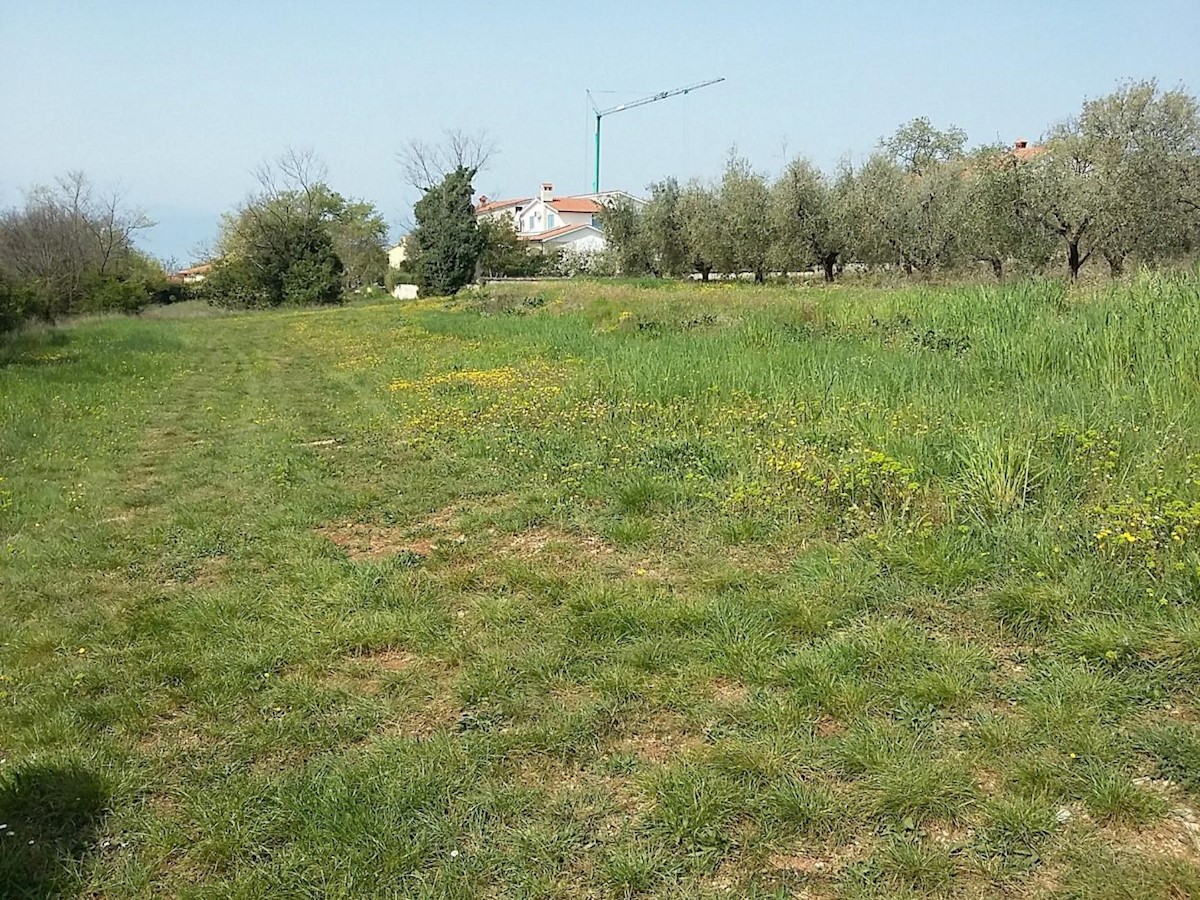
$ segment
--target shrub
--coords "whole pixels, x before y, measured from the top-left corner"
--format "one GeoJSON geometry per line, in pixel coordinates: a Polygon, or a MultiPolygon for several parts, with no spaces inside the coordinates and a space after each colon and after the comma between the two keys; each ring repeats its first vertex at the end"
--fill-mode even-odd
{"type": "Polygon", "coordinates": [[[217,262],[203,282],[196,289],[197,295],[212,305],[221,307],[250,309],[266,307],[271,305],[267,300],[266,292],[245,260],[227,260],[217,262]]]}
{"type": "Polygon", "coordinates": [[[617,259],[611,252],[604,250],[579,250],[568,247],[553,252],[545,257],[544,269],[547,273],[565,277],[588,276],[615,276],[617,272],[617,259]]]}
{"type": "Polygon", "coordinates": [[[45,315],[45,305],[37,290],[31,286],[20,282],[0,270],[0,335],[18,329],[27,319],[45,315]]]}
{"type": "Polygon", "coordinates": [[[252,248],[244,254],[219,261],[202,284],[198,293],[214,305],[231,308],[261,308],[288,305],[304,306],[341,303],[343,266],[335,252],[329,232],[319,220],[296,220],[281,226],[279,244],[252,248]]]}
{"type": "Polygon", "coordinates": [[[106,312],[137,313],[148,303],[150,295],[145,282],[140,279],[96,274],[84,281],[77,310],[81,312],[106,312]]]}

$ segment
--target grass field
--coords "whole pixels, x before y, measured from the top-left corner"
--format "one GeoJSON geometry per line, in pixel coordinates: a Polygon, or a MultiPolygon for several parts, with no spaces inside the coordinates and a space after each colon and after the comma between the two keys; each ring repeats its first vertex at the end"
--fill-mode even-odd
{"type": "Polygon", "coordinates": [[[1200,278],[1145,276],[1128,285],[1074,294],[1055,284],[893,290],[581,283],[493,288],[449,302],[381,303],[325,311],[90,321],[27,336],[2,352],[0,412],[0,897],[177,897],[1195,897],[1200,884],[1200,278]]]}

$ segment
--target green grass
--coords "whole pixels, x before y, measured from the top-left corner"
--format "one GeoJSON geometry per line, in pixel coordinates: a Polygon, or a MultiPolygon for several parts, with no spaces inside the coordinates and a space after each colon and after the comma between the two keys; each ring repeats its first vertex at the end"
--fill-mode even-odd
{"type": "Polygon", "coordinates": [[[19,336],[0,350],[0,870],[0,896],[382,897],[1189,896],[1200,890],[1200,736],[1200,278],[1150,275],[1094,292],[1035,282],[992,288],[751,287],[579,282],[493,288],[446,302],[368,303],[335,310],[96,319],[19,336]]]}

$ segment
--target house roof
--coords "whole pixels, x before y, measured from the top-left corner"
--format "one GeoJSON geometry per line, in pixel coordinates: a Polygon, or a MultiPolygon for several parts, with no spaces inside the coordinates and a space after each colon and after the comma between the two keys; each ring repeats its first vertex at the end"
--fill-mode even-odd
{"type": "Polygon", "coordinates": [[[587,229],[599,233],[599,229],[587,223],[576,223],[562,226],[544,232],[529,234],[518,234],[518,238],[527,242],[538,243],[564,236],[579,230],[587,229]]]}
{"type": "Polygon", "coordinates": [[[603,206],[594,199],[587,197],[564,197],[551,199],[548,203],[552,208],[561,213],[597,213],[603,210],[603,206]]]}
{"type": "Polygon", "coordinates": [[[1010,151],[1011,155],[1022,161],[1025,161],[1037,157],[1046,151],[1046,147],[1039,145],[1030,146],[1027,140],[1022,139],[1018,139],[1014,144],[1010,151]]]}
{"type": "Polygon", "coordinates": [[[213,263],[205,263],[182,269],[173,274],[180,276],[207,274],[213,270],[213,263]]]}
{"type": "Polygon", "coordinates": [[[489,200],[485,198],[481,198],[481,203],[476,207],[475,211],[476,215],[524,203],[530,202],[530,198],[517,198],[502,200],[489,200]]]}

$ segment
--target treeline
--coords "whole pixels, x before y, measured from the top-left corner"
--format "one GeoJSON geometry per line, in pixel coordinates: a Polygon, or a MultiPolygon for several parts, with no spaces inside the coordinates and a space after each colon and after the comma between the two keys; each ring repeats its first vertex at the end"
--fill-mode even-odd
{"type": "Polygon", "coordinates": [[[1150,264],[1194,256],[1200,246],[1200,120],[1196,99],[1183,90],[1161,91],[1154,82],[1130,83],[1107,97],[1085,103],[1079,115],[1057,126],[1035,145],[989,146],[967,151],[965,133],[954,127],[941,131],[921,117],[903,126],[860,165],[848,163],[827,174],[802,157],[791,161],[774,180],[754,170],[746,161],[732,156],[717,183],[664,181],[651,186],[650,201],[643,207],[628,203],[612,207],[602,216],[610,249],[622,273],[678,276],[696,273],[705,281],[714,273],[751,273],[760,282],[770,273],[816,269],[830,282],[847,266],[888,267],[919,275],[983,265],[1000,277],[1013,270],[1031,274],[1062,265],[1074,279],[1088,263],[1103,259],[1114,276],[1132,261],[1150,264]]]}
{"type": "Polygon", "coordinates": [[[136,312],[148,305],[197,297],[219,306],[242,308],[340,303],[347,291],[385,282],[387,224],[371,203],[347,199],[330,188],[323,166],[310,154],[290,151],[278,160],[257,170],[259,188],[244,203],[222,217],[218,242],[205,255],[215,261],[203,282],[186,285],[134,245],[136,235],[153,224],[143,213],[126,205],[118,192],[102,193],[81,173],[71,173],[52,186],[30,189],[22,205],[0,212],[0,334],[33,320],[52,322],[65,316],[95,312],[136,312]]]}
{"type": "Polygon", "coordinates": [[[134,235],[152,224],[142,213],[125,205],[118,191],[102,193],[81,173],[74,171],[51,186],[39,186],[29,191],[22,205],[0,212],[0,332],[11,330],[30,319],[51,321],[64,315],[104,311],[133,312],[150,303],[170,301],[178,289],[168,281],[161,265],[134,247],[134,235]]]}

